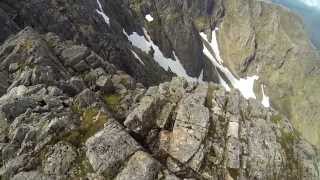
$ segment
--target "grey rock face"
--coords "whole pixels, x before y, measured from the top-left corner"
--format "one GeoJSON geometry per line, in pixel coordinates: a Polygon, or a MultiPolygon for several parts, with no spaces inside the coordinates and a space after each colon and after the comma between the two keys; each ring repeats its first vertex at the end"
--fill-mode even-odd
{"type": "Polygon", "coordinates": [[[0,43],[7,39],[9,35],[12,35],[19,31],[19,27],[17,26],[15,22],[13,22],[7,13],[0,7],[0,26],[2,27],[0,31],[0,43]]]}
{"type": "MultiPolygon", "coordinates": [[[[181,99],[176,112],[177,112],[176,119],[172,132],[171,137],[169,148],[169,154],[174,158],[178,160],[183,163],[188,163],[192,164],[198,162],[193,162],[192,157],[198,158],[195,155],[199,150],[203,141],[207,135],[209,126],[209,110],[204,105],[207,95],[207,85],[201,85],[191,94],[186,94],[184,98],[181,99]]],[[[201,164],[196,164],[194,168],[195,170],[199,169],[201,164]]],[[[199,161],[199,163],[203,160],[196,159],[195,161],[199,161]]]]}
{"type": "MultiPolygon", "coordinates": [[[[40,35],[29,27],[4,43],[0,48],[2,70],[8,78],[6,83],[1,81],[1,88],[6,89],[0,99],[0,176],[4,179],[56,179],[101,178],[102,171],[106,172],[109,170],[113,172],[115,165],[122,166],[133,153],[142,148],[114,119],[110,121],[111,136],[119,137],[109,141],[109,136],[100,138],[106,138],[106,147],[109,143],[120,146],[107,152],[115,156],[109,164],[105,165],[105,169],[100,171],[100,167],[95,166],[94,162],[105,163],[99,159],[99,153],[92,150],[89,159],[85,154],[86,150],[85,141],[102,129],[107,121],[113,117],[111,110],[117,110],[111,105],[115,103],[126,112],[144,91],[143,86],[139,85],[140,89],[136,89],[136,81],[131,77],[123,72],[119,71],[112,65],[84,46],[76,46],[72,43],[60,40],[55,34],[40,35]],[[88,75],[77,70],[78,63],[63,64],[67,61],[76,61],[79,56],[90,68],[88,75]],[[107,84],[98,84],[105,89],[97,88],[96,80],[109,77],[107,84]],[[82,52],[70,50],[75,47],[87,49],[86,53],[81,56],[82,52]],[[105,97],[121,97],[122,101],[116,101],[105,97]],[[128,150],[123,152],[117,152],[124,147],[128,150]],[[113,84],[117,87],[121,86],[121,90],[113,88],[113,84]],[[112,90],[108,88],[108,83],[112,84],[112,90]],[[131,143],[132,147],[127,147],[127,143],[131,143]],[[92,71],[94,76],[88,77],[92,71]],[[72,52],[65,53],[66,49],[72,52]],[[119,139],[123,144],[118,144],[119,139]],[[119,78],[119,81],[112,81],[119,78]],[[64,56],[60,55],[64,52],[64,56]]],[[[95,138],[90,145],[95,146],[95,138]]]]}
{"type": "MultiPolygon", "coordinates": [[[[0,174],[4,179],[60,178],[123,179],[213,179],[226,178],[241,179],[296,178],[314,180],[318,178],[318,158],[316,149],[301,138],[296,132],[286,117],[281,115],[272,109],[266,109],[258,102],[254,100],[245,100],[238,91],[227,92],[221,87],[213,84],[188,82],[181,78],[175,78],[170,82],[164,83],[140,92],[140,100],[128,105],[128,101],[120,101],[119,107],[126,103],[129,114],[148,114],[152,121],[148,118],[129,119],[133,122],[138,122],[142,125],[140,130],[125,121],[123,127],[121,119],[112,119],[113,113],[108,111],[108,104],[98,95],[102,93],[86,89],[74,98],[66,96],[63,90],[54,97],[51,92],[52,87],[38,86],[18,86],[0,99],[5,102],[15,99],[28,97],[36,106],[12,117],[10,122],[2,118],[1,135],[2,139],[0,145],[2,165],[1,163],[0,174]],[[155,100],[162,103],[144,108],[148,99],[155,100]],[[70,109],[73,104],[80,105],[70,109]],[[146,126],[147,121],[152,122],[146,126]]],[[[134,97],[137,92],[126,89],[127,93],[134,97]]]]}
{"type": "Polygon", "coordinates": [[[104,92],[112,92],[114,88],[113,86],[113,82],[112,81],[111,76],[101,76],[97,79],[96,84],[100,90],[102,90],[104,92]]]}
{"type": "Polygon", "coordinates": [[[36,180],[34,179],[39,180],[53,180],[54,178],[45,175],[40,172],[36,171],[31,171],[29,172],[22,172],[14,176],[12,179],[17,180],[36,180]]]}
{"type": "MultiPolygon", "coordinates": [[[[143,35],[143,26],[149,32],[150,36],[166,57],[173,57],[173,51],[178,56],[189,75],[198,76],[203,68],[205,79],[216,81],[216,70],[204,56],[199,31],[209,32],[220,23],[225,12],[232,6],[244,1],[160,1],[120,1],[100,0],[103,7],[111,22],[110,26],[106,24],[96,10],[98,6],[97,1],[80,0],[76,2],[31,0],[27,1],[3,0],[0,4],[0,8],[5,10],[6,17],[0,11],[0,26],[4,20],[21,26],[32,25],[36,30],[29,27],[7,39],[0,47],[0,78],[5,78],[0,84],[0,179],[149,179],[229,179],[251,180],[278,179],[283,180],[290,179],[319,180],[319,161],[318,150],[302,138],[293,127],[287,117],[282,115],[271,108],[266,109],[257,100],[246,100],[235,90],[228,92],[218,85],[198,82],[189,82],[182,78],[173,78],[170,82],[158,83],[168,79],[172,74],[164,71],[153,59],[153,55],[142,52],[130,44],[123,30],[130,34],[134,32],[143,35]],[[144,15],[151,14],[154,18],[154,22],[146,22],[144,15]],[[144,63],[136,60],[131,50],[136,51],[144,63]],[[154,86],[146,88],[141,83],[154,86]]],[[[0,39],[13,31],[2,28],[0,39]]],[[[253,37],[249,35],[248,45],[250,50],[253,37]]],[[[250,65],[248,57],[244,66],[250,65]]],[[[246,13],[248,9],[237,8],[246,13]]]]}
{"type": "MultiPolygon", "coordinates": [[[[319,113],[320,103],[318,94],[314,90],[319,88],[319,72],[320,67],[318,50],[312,44],[305,30],[303,20],[289,10],[269,2],[251,0],[247,1],[229,0],[224,1],[225,15],[218,31],[218,39],[222,57],[231,70],[241,76],[254,75],[258,75],[261,83],[266,85],[265,90],[269,95],[274,107],[289,118],[300,133],[309,141],[315,145],[320,146],[319,130],[320,126],[319,121],[319,113]]],[[[260,90],[256,88],[256,92],[261,94],[260,90]]]]}
{"type": "MultiPolygon", "coordinates": [[[[126,72],[135,78],[140,80],[146,85],[156,84],[165,80],[169,80],[171,74],[162,69],[153,59],[150,55],[140,52],[145,65],[142,65],[130,51],[134,49],[123,32],[130,34],[134,31],[142,33],[142,24],[135,14],[130,8],[130,3],[125,0],[117,1],[101,0],[102,7],[110,19],[111,24],[108,26],[100,14],[96,11],[99,7],[97,1],[91,1],[81,0],[76,3],[68,2],[54,2],[33,0],[31,1],[11,1],[5,2],[6,6],[15,11],[19,16],[14,17],[17,24],[22,27],[29,26],[34,27],[38,32],[45,33],[51,32],[55,33],[63,39],[68,39],[91,48],[96,52],[85,59],[82,59],[80,54],[84,55],[86,51],[83,46],[75,45],[66,49],[62,49],[64,57],[68,57],[67,64],[74,63],[72,67],[80,73],[92,66],[98,67],[99,63],[91,63],[95,58],[96,53],[109,62],[113,63],[118,68],[126,72]]],[[[55,49],[60,51],[59,46],[55,49]]]]}
{"type": "Polygon", "coordinates": [[[157,113],[154,113],[158,110],[157,107],[159,107],[158,101],[160,100],[156,98],[158,97],[146,96],[141,101],[140,105],[132,112],[128,115],[125,122],[124,121],[125,126],[129,127],[129,128],[137,133],[145,134],[149,131],[151,127],[153,127],[155,123],[155,119],[153,115],[157,113]]]}
{"type": "Polygon", "coordinates": [[[9,84],[7,80],[8,78],[8,74],[5,72],[0,72],[0,79],[2,79],[2,81],[0,83],[0,95],[1,95],[5,94],[7,87],[8,89],[9,84]]]}
{"type": "Polygon", "coordinates": [[[161,129],[169,122],[167,121],[172,111],[176,104],[187,90],[185,89],[188,85],[185,79],[179,78],[174,78],[170,83],[166,83],[162,84],[158,87],[153,87],[149,88],[144,97],[140,100],[139,104],[126,118],[124,124],[129,128],[137,133],[143,134],[147,134],[155,125],[158,125],[161,129]]]}
{"type": "MultiPolygon", "coordinates": [[[[157,87],[151,87],[146,93],[144,98],[161,97],[163,102],[177,102],[175,108],[167,108],[165,103],[162,109],[170,109],[170,116],[160,116],[169,118],[164,122],[170,122],[160,128],[155,122],[146,133],[142,131],[136,131],[136,127],[125,123],[129,129],[146,139],[139,140],[147,145],[158,159],[165,162],[166,167],[177,176],[185,178],[206,179],[230,178],[235,179],[263,179],[278,178],[282,179],[291,178],[301,178],[318,179],[317,166],[309,161],[318,162],[317,150],[305,146],[305,151],[302,156],[296,154],[301,152],[299,144],[306,143],[293,128],[286,117],[280,115],[272,109],[265,109],[259,102],[252,100],[247,101],[237,91],[227,92],[220,87],[213,84],[204,84],[184,83],[183,79],[176,78],[170,83],[165,83],[157,87]],[[178,91],[169,91],[177,84],[183,84],[178,91]],[[307,154],[312,155],[312,159],[302,158],[307,154]],[[163,92],[171,92],[167,94],[163,92]]],[[[139,109],[139,114],[149,113],[151,117],[157,118],[161,114],[161,110],[150,112],[148,108],[143,109],[143,97],[141,102],[131,113],[136,114],[139,109]]],[[[138,122],[144,125],[154,119],[133,119],[132,122],[138,122]]]]}
{"type": "Polygon", "coordinates": [[[121,125],[116,122],[110,121],[103,130],[92,137],[86,142],[87,151],[86,154],[94,170],[101,174],[103,174],[106,176],[114,176],[121,166],[128,158],[141,148],[137,142],[127,133],[121,125]]]}
{"type": "Polygon", "coordinates": [[[143,180],[156,179],[160,170],[160,163],[156,160],[152,158],[149,154],[142,151],[138,151],[130,158],[127,164],[123,170],[119,173],[115,179],[118,180],[143,180]]]}
{"type": "Polygon", "coordinates": [[[62,143],[64,142],[59,142],[52,147],[45,156],[46,156],[46,160],[44,160],[43,165],[44,172],[49,175],[57,176],[66,175],[66,174],[72,167],[77,157],[77,155],[72,146],[62,143]]]}
{"type": "Polygon", "coordinates": [[[40,172],[36,171],[31,171],[29,172],[22,172],[16,175],[11,179],[16,180],[52,180],[55,178],[50,177],[45,175],[40,172]]]}
{"type": "Polygon", "coordinates": [[[61,55],[64,60],[65,60],[64,64],[68,66],[73,66],[77,64],[89,55],[89,51],[87,47],[81,46],[73,46],[71,47],[66,49],[62,51],[61,55]]]}

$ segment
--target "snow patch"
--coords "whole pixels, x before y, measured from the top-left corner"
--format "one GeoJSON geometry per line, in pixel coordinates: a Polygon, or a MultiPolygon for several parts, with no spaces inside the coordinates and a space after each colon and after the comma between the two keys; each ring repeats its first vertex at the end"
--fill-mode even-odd
{"type": "Polygon", "coordinates": [[[155,19],[149,14],[148,13],[145,17],[145,19],[149,22],[151,22],[155,19]]]}
{"type": "Polygon", "coordinates": [[[128,39],[129,36],[125,30],[124,28],[122,31],[122,32],[128,39]]]}
{"type": "Polygon", "coordinates": [[[104,20],[107,25],[110,25],[110,21],[109,17],[105,14],[101,4],[99,0],[97,0],[97,1],[99,8],[100,9],[96,9],[96,12],[103,17],[104,20]]]}
{"type": "MultiPolygon", "coordinates": [[[[228,79],[233,87],[239,90],[243,96],[247,99],[251,98],[256,99],[256,96],[253,89],[254,85],[254,81],[259,79],[259,77],[255,75],[250,77],[242,78],[238,79],[232,74],[230,70],[222,65],[223,61],[220,56],[219,46],[218,45],[216,31],[219,29],[216,29],[212,31],[212,38],[211,43],[209,40],[206,34],[202,32],[200,34],[204,41],[209,45],[211,49],[209,50],[207,46],[203,42],[203,53],[210,59],[214,66],[216,66],[228,79]]],[[[224,86],[226,90],[230,90],[230,88],[220,75],[220,83],[224,86]]]]}
{"type": "Polygon", "coordinates": [[[215,54],[217,62],[218,61],[221,65],[223,62],[223,61],[220,55],[220,53],[218,45],[217,36],[216,32],[218,29],[217,27],[214,32],[213,30],[214,33],[212,33],[212,38],[211,43],[209,43],[211,47],[215,54]]]}
{"type": "Polygon", "coordinates": [[[204,74],[204,70],[202,69],[198,78],[199,83],[200,82],[204,82],[203,79],[204,74]]]}
{"type": "Polygon", "coordinates": [[[130,50],[131,52],[138,61],[139,59],[139,62],[145,66],[144,62],[142,60],[137,53],[136,53],[132,50],[130,50]]]}
{"type": "Polygon", "coordinates": [[[217,73],[218,75],[219,81],[221,85],[225,88],[226,91],[230,92],[231,90],[231,89],[227,83],[221,76],[219,72],[217,73]]]}
{"type": "Polygon", "coordinates": [[[134,32],[128,36],[129,41],[136,47],[148,54],[152,48],[154,52],[153,55],[154,59],[161,67],[167,71],[170,69],[170,70],[178,76],[183,77],[190,81],[195,81],[198,79],[190,77],[186,72],[178,57],[176,55],[173,51],[174,59],[168,58],[165,57],[157,45],[153,42],[148,33],[145,29],[143,29],[144,33],[144,36],[139,35],[138,33],[134,32]]]}
{"type": "Polygon", "coordinates": [[[146,53],[148,54],[151,49],[152,45],[152,43],[145,38],[147,37],[142,36],[141,37],[138,33],[134,32],[132,34],[128,36],[129,41],[134,45],[132,46],[134,46],[140,49],[146,53]]]}
{"type": "Polygon", "coordinates": [[[261,85],[262,93],[263,97],[262,100],[262,104],[263,106],[268,108],[269,106],[270,108],[270,102],[269,97],[265,95],[264,89],[264,85],[261,85]]]}

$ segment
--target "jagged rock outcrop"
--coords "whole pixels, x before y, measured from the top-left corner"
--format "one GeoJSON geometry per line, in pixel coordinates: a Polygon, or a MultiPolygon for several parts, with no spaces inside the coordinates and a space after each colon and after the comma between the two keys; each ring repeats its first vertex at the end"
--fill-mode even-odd
{"type": "MultiPolygon", "coordinates": [[[[2,178],[25,179],[39,178],[48,179],[63,179],[84,177],[106,179],[155,179],[168,178],[219,179],[223,178],[242,179],[319,179],[317,160],[318,157],[315,148],[302,139],[291,125],[289,120],[271,109],[265,109],[259,102],[246,100],[236,91],[229,93],[218,85],[202,83],[189,83],[183,79],[178,78],[157,87],[152,87],[134,103],[123,126],[121,119],[114,120],[109,110],[108,103],[96,96],[96,100],[86,106],[74,106],[81,96],[85,96],[89,93],[81,93],[73,99],[63,92],[58,96],[46,94],[46,87],[38,88],[21,86],[14,88],[6,95],[1,98],[1,107],[5,105],[4,101],[29,97],[36,107],[25,109],[18,114],[12,114],[1,108],[1,114],[11,118],[2,118],[1,123],[6,125],[1,132],[1,156],[2,162],[0,172],[2,178]],[[145,110],[145,103],[149,104],[150,94],[162,99],[161,105],[156,103],[145,110]],[[133,124],[144,124],[152,120],[152,123],[137,129],[133,124]],[[150,118],[133,118],[144,117],[143,114],[151,114],[150,118]],[[41,101],[37,98],[46,98],[41,101]]],[[[20,106],[11,104],[12,108],[20,106]]],[[[158,101],[155,97],[152,101],[158,101]]]]}
{"type": "MultiPolygon", "coordinates": [[[[76,3],[61,1],[42,1],[38,0],[26,1],[13,1],[5,0],[0,3],[0,23],[7,27],[2,29],[0,41],[5,39],[26,26],[31,26],[41,33],[55,32],[62,40],[72,40],[89,47],[102,58],[112,63],[119,69],[129,74],[135,79],[147,86],[154,85],[169,80],[173,74],[160,67],[154,60],[153,51],[147,52],[133,46],[127,35],[132,35],[134,32],[143,37],[145,28],[152,39],[166,57],[179,60],[188,75],[197,78],[202,74],[204,80],[219,83],[217,69],[203,53],[203,43],[199,33],[203,31],[211,38],[212,32],[216,27],[220,28],[217,34],[224,65],[228,66],[232,72],[240,77],[251,75],[259,75],[259,82],[255,89],[259,100],[261,96],[260,84],[264,85],[274,107],[290,118],[298,130],[310,141],[314,144],[319,144],[319,130],[320,126],[318,119],[319,100],[318,93],[319,56],[315,51],[305,32],[300,18],[283,8],[270,3],[270,1],[244,0],[238,1],[234,0],[180,1],[155,1],[151,0],[135,1],[119,1],[101,0],[101,5],[110,22],[109,26],[96,10],[100,8],[97,1],[80,1],[76,3]],[[153,22],[148,22],[145,18],[146,14],[152,14],[153,22]]],[[[89,67],[81,63],[76,66],[76,70],[84,70],[89,67]]],[[[4,92],[7,82],[0,82],[0,93],[4,92]]],[[[6,78],[7,74],[0,71],[0,77],[6,78]]]]}
{"type": "Polygon", "coordinates": [[[174,56],[172,55],[173,50],[179,58],[188,75],[192,77],[198,77],[203,70],[203,76],[205,80],[219,83],[217,73],[209,59],[203,54],[203,44],[199,32],[211,28],[215,27],[215,25],[219,23],[224,13],[224,9],[221,0],[195,1],[162,1],[144,0],[142,1],[134,1],[132,9],[137,13],[140,18],[144,18],[146,14],[151,14],[154,19],[154,21],[146,23],[144,25],[153,39],[161,49],[163,53],[170,57],[174,56]]]}
{"type": "Polygon", "coordinates": [[[204,32],[208,35],[209,39],[213,37],[212,31],[216,29],[219,47],[224,66],[228,67],[237,78],[258,75],[259,79],[255,86],[255,90],[258,99],[262,100],[261,85],[265,87],[266,94],[270,97],[272,106],[290,118],[297,129],[306,138],[315,145],[319,146],[319,107],[320,103],[317,91],[319,87],[319,63],[320,55],[312,44],[306,32],[301,18],[286,8],[273,4],[269,1],[246,0],[206,1],[136,1],[133,10],[143,18],[147,14],[151,14],[155,21],[144,24],[153,39],[157,41],[163,52],[170,56],[172,50],[175,51],[189,75],[196,77],[204,70],[204,80],[208,81],[219,82],[216,68],[203,53],[202,40],[198,32],[204,32]]]}
{"type": "MultiPolygon", "coordinates": [[[[5,6],[4,10],[11,11],[14,16],[14,22],[22,28],[30,26],[41,33],[45,33],[52,32],[58,35],[62,40],[73,40],[79,44],[83,44],[89,47],[103,58],[112,63],[120,69],[126,72],[146,85],[154,85],[169,79],[172,75],[160,67],[152,58],[152,56],[136,49],[131,45],[126,36],[126,32],[129,34],[133,32],[143,33],[140,20],[136,16],[129,8],[129,2],[123,0],[119,1],[101,1],[101,5],[106,13],[110,18],[110,25],[107,25],[102,16],[97,13],[99,6],[98,1],[91,1],[81,0],[76,3],[67,1],[43,1],[39,0],[25,1],[10,1],[4,0],[0,5],[5,6]],[[143,60],[144,64],[143,66],[131,51],[133,51],[140,56],[138,58],[143,60]]],[[[7,34],[14,34],[14,30],[10,33],[1,34],[5,40],[7,34]]],[[[79,68],[85,68],[83,64],[79,64],[79,68]]]]}
{"type": "Polygon", "coordinates": [[[316,149],[307,143],[291,125],[289,120],[272,109],[265,109],[259,102],[251,100],[247,101],[236,90],[228,94],[222,87],[212,84],[202,84],[188,83],[182,79],[175,79],[170,82],[162,84],[158,87],[152,87],[147,92],[152,91],[153,97],[162,97],[162,104],[156,103],[160,101],[156,98],[150,99],[148,92],[141,100],[138,105],[127,117],[125,124],[129,129],[138,134],[141,140],[166,167],[178,177],[202,179],[218,179],[222,178],[241,179],[301,179],[305,178],[318,179],[318,167],[312,164],[318,162],[316,149]],[[170,102],[176,97],[173,108],[168,108],[165,102],[170,102]],[[315,159],[299,159],[312,154],[315,159]],[[156,123],[160,120],[166,122],[164,127],[156,123]],[[169,115],[163,117],[163,109],[169,115]],[[144,119],[143,117],[154,117],[144,119]],[[145,115],[150,113],[154,115],[145,115]]]}
{"type": "MultiPolygon", "coordinates": [[[[171,78],[174,74],[162,68],[155,60],[161,52],[164,57],[172,57],[174,62],[180,60],[188,75],[197,78],[202,70],[204,80],[219,82],[217,69],[203,53],[203,40],[198,32],[203,31],[210,37],[213,29],[220,27],[218,35],[225,64],[240,75],[254,73],[254,65],[265,68],[278,65],[274,60],[269,67],[260,65],[269,62],[265,53],[268,49],[272,60],[282,57],[284,63],[280,65],[281,73],[286,74],[291,67],[294,71],[290,81],[297,80],[297,89],[291,89],[286,86],[275,86],[283,99],[289,97],[300,102],[294,104],[295,108],[305,105],[304,97],[311,97],[309,89],[299,90],[303,78],[310,78],[316,82],[317,64],[312,62],[299,66],[294,56],[301,57],[298,45],[302,45],[307,49],[311,48],[307,40],[300,42],[294,37],[303,34],[300,24],[295,24],[297,31],[288,31],[282,42],[282,49],[273,48],[270,43],[262,38],[265,29],[250,18],[254,15],[269,23],[278,22],[283,18],[291,22],[290,13],[278,15],[283,9],[263,2],[231,0],[183,1],[114,1],[108,0],[94,1],[81,0],[76,2],[57,0],[53,1],[33,0],[28,1],[4,0],[0,3],[0,25],[6,25],[0,32],[0,119],[0,179],[115,179],[119,180],[132,179],[142,180],[159,179],[221,179],[234,180],[279,179],[316,180],[320,178],[320,158],[317,149],[306,140],[292,124],[303,110],[293,117],[290,113],[295,109],[282,103],[282,98],[274,107],[279,108],[284,114],[272,108],[264,108],[260,102],[252,99],[247,100],[236,90],[227,91],[220,85],[199,80],[188,81],[182,78],[171,78]],[[245,39],[246,53],[233,61],[227,46],[231,42],[236,47],[231,51],[237,51],[240,45],[233,38],[238,36],[231,28],[244,22],[240,29],[247,32],[239,36],[245,39]],[[154,43],[148,53],[134,46],[131,34],[138,39],[147,39],[147,43],[154,43]],[[103,7],[110,22],[105,19],[96,11],[103,7]],[[229,22],[240,13],[244,17],[242,21],[229,22]],[[300,79],[301,67],[308,73],[300,79]],[[151,14],[153,21],[145,20],[146,14],[151,14]],[[230,35],[230,42],[223,39],[230,35]],[[287,50],[283,58],[279,53],[283,55],[282,50],[287,50]],[[237,62],[243,68],[237,69],[237,62]],[[277,20],[268,20],[271,16],[277,20]]],[[[285,77],[266,73],[259,74],[261,82],[267,85],[268,96],[273,81],[285,85],[285,77]]],[[[315,105],[307,110],[306,121],[318,112],[311,108],[318,108],[317,97],[309,101],[315,105]]],[[[277,38],[288,27],[278,25],[273,38],[277,38]]],[[[317,135],[317,131],[309,131],[317,135]]]]}
{"type": "Polygon", "coordinates": [[[131,77],[125,73],[117,70],[115,66],[109,63],[85,46],[76,45],[70,42],[60,40],[58,36],[52,33],[41,35],[31,28],[26,28],[8,40],[0,48],[0,58],[1,70],[7,77],[0,82],[4,84],[0,100],[0,159],[1,163],[0,174],[1,179],[58,179],[67,179],[71,177],[84,177],[86,172],[93,172],[83,149],[85,141],[103,128],[105,123],[114,116],[120,119],[125,116],[135,96],[141,94],[142,84],[138,83],[131,77]],[[100,87],[102,77],[110,77],[110,86],[100,87]],[[120,106],[121,101],[127,102],[120,106]]]}

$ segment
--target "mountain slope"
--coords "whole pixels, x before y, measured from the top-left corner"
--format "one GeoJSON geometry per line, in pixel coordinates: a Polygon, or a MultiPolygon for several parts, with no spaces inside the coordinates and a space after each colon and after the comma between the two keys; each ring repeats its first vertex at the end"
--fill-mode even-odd
{"type": "MultiPolygon", "coordinates": [[[[255,75],[259,76],[259,82],[265,85],[266,92],[270,97],[273,106],[288,116],[293,122],[295,127],[310,141],[314,144],[319,144],[320,137],[318,131],[320,127],[319,120],[319,110],[320,106],[318,88],[319,90],[319,75],[320,59],[318,54],[308,38],[301,19],[290,11],[279,6],[261,1],[241,1],[229,0],[225,1],[226,15],[220,29],[219,38],[222,56],[233,72],[245,75],[255,75]]],[[[255,89],[260,90],[259,86],[255,89]]]]}
{"type": "Polygon", "coordinates": [[[319,180],[319,150],[308,142],[318,145],[319,136],[318,109],[319,63],[317,54],[303,54],[313,49],[300,20],[290,12],[278,6],[260,1],[248,0],[165,1],[141,0],[54,1],[32,0],[24,1],[4,0],[0,2],[0,28],[0,48],[0,179],[204,179],[298,179],[319,180]]]}
{"type": "Polygon", "coordinates": [[[308,2],[300,1],[277,0],[276,0],[272,1],[283,5],[291,9],[302,16],[304,20],[304,24],[306,25],[306,29],[309,33],[311,35],[311,39],[314,45],[319,49],[320,49],[320,37],[318,31],[319,33],[320,22],[319,18],[320,14],[320,9],[317,5],[315,6],[309,6],[316,3],[309,2],[311,3],[308,6],[308,2]],[[307,3],[307,5],[305,4],[303,3],[307,3]]]}
{"type": "Polygon", "coordinates": [[[0,120],[1,162],[0,175],[2,179],[68,179],[72,178],[113,179],[181,179],[185,178],[206,179],[236,178],[245,179],[268,178],[285,179],[290,178],[309,179],[318,179],[317,154],[316,149],[307,143],[292,127],[289,120],[274,110],[264,108],[261,103],[254,100],[246,101],[238,91],[227,92],[219,85],[206,83],[188,82],[181,78],[175,78],[171,81],[146,89],[125,73],[120,71],[85,46],[81,46],[62,40],[56,35],[50,33],[42,35],[30,28],[26,28],[4,43],[1,47],[1,64],[8,73],[9,86],[6,93],[0,99],[0,120]]]}

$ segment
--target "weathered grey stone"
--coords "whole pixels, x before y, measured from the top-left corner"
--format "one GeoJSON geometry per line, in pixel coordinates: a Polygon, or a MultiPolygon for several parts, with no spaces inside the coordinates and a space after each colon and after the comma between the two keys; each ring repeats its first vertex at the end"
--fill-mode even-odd
{"type": "Polygon", "coordinates": [[[168,122],[171,114],[174,109],[174,107],[177,105],[173,103],[166,103],[161,110],[161,111],[157,119],[156,118],[156,123],[159,128],[164,128],[167,123],[170,123],[168,122]]]}
{"type": "Polygon", "coordinates": [[[156,160],[154,159],[148,154],[142,151],[138,151],[131,157],[126,165],[123,170],[119,173],[115,179],[116,180],[147,180],[156,179],[159,171],[160,171],[161,164],[156,160]]]}
{"type": "Polygon", "coordinates": [[[87,63],[87,62],[83,60],[81,61],[73,66],[73,67],[76,71],[82,73],[80,72],[84,72],[90,69],[90,67],[87,63]]]}
{"type": "Polygon", "coordinates": [[[68,66],[72,66],[79,63],[80,61],[85,59],[89,54],[89,51],[87,47],[83,46],[76,46],[76,45],[62,51],[61,55],[63,60],[64,60],[64,64],[68,66]]]}
{"type": "Polygon", "coordinates": [[[4,94],[5,93],[7,88],[9,87],[8,78],[8,74],[4,72],[1,72],[0,70],[0,80],[1,78],[0,87],[0,96],[4,94]]]}
{"type": "Polygon", "coordinates": [[[68,123],[69,117],[65,116],[62,117],[56,117],[50,121],[50,122],[47,126],[43,131],[44,135],[52,134],[52,133],[61,131],[63,129],[67,126],[69,122],[68,123]]]}
{"type": "Polygon", "coordinates": [[[138,144],[124,129],[121,125],[114,121],[108,121],[104,129],[96,134],[92,137],[87,140],[86,144],[87,150],[86,155],[90,162],[94,170],[100,174],[105,174],[103,175],[111,176],[115,175],[121,165],[123,165],[128,158],[141,148],[138,144]]]}
{"type": "Polygon", "coordinates": [[[1,153],[2,159],[4,162],[16,157],[16,154],[19,148],[19,146],[15,144],[5,144],[2,149],[1,153]]]}
{"type": "Polygon", "coordinates": [[[156,97],[148,96],[143,97],[140,102],[138,107],[133,110],[126,118],[124,125],[134,132],[139,133],[143,135],[146,135],[150,129],[154,126],[156,122],[156,118],[155,117],[157,113],[159,105],[159,99],[156,97]]]}
{"type": "Polygon", "coordinates": [[[54,83],[56,79],[58,79],[60,78],[55,76],[57,75],[53,72],[53,68],[52,68],[49,66],[37,66],[33,68],[32,73],[31,80],[31,84],[42,84],[40,83],[49,84],[47,85],[52,84],[54,83]]]}
{"type": "Polygon", "coordinates": [[[177,112],[176,121],[173,128],[172,135],[170,143],[169,152],[170,155],[178,160],[183,163],[189,162],[198,151],[202,142],[206,136],[208,131],[209,123],[209,111],[204,105],[206,99],[207,93],[207,85],[202,85],[197,88],[194,94],[189,94],[181,100],[178,106],[177,112]]]}
{"type": "Polygon", "coordinates": [[[38,171],[30,171],[28,172],[21,172],[16,175],[11,179],[14,180],[54,180],[54,178],[49,176],[45,175],[42,173],[38,171]]]}
{"type": "Polygon", "coordinates": [[[55,86],[49,86],[48,89],[48,94],[52,96],[58,96],[63,94],[62,90],[55,86]]]}
{"type": "Polygon", "coordinates": [[[86,86],[82,79],[81,79],[78,77],[72,77],[69,81],[69,83],[73,88],[74,89],[78,92],[76,93],[79,93],[85,89],[86,89],[86,86]]]}
{"type": "Polygon", "coordinates": [[[127,88],[125,89],[131,89],[131,90],[136,88],[136,81],[130,76],[120,71],[118,71],[118,74],[113,75],[112,78],[112,82],[115,84],[121,84],[127,88]]]}
{"type": "Polygon", "coordinates": [[[17,63],[13,63],[9,65],[9,72],[13,73],[14,72],[18,70],[19,68],[19,64],[17,63]]]}
{"type": "Polygon", "coordinates": [[[111,77],[112,76],[103,76],[105,75],[101,76],[96,80],[96,84],[99,88],[101,90],[104,92],[109,93],[113,91],[114,90],[113,83],[111,77]]]}
{"type": "Polygon", "coordinates": [[[28,127],[24,126],[20,127],[19,127],[13,131],[15,132],[12,133],[11,142],[13,144],[21,144],[24,139],[26,134],[27,134],[30,129],[28,127]]]}
{"type": "Polygon", "coordinates": [[[8,179],[14,175],[21,169],[26,167],[28,163],[32,163],[29,161],[33,161],[27,155],[23,155],[21,156],[17,156],[13,158],[0,168],[0,177],[5,178],[3,179],[8,179]]]}
{"type": "Polygon", "coordinates": [[[77,157],[77,155],[73,147],[63,142],[59,142],[50,148],[45,156],[46,158],[42,163],[44,172],[49,175],[59,176],[63,175],[67,175],[68,172],[73,166],[77,157]]]}
{"type": "Polygon", "coordinates": [[[7,118],[8,121],[13,121],[14,119],[14,118],[23,113],[29,108],[35,108],[37,105],[33,98],[25,97],[18,97],[16,98],[9,99],[5,100],[2,100],[0,104],[0,111],[4,114],[5,118],[7,118]]]}
{"type": "Polygon", "coordinates": [[[98,68],[102,66],[103,59],[93,52],[86,58],[86,62],[88,62],[92,68],[98,68]]]}
{"type": "Polygon", "coordinates": [[[166,170],[163,170],[165,171],[159,173],[158,178],[158,180],[162,179],[165,180],[182,180],[176,176],[172,173],[166,170]]]}
{"type": "Polygon", "coordinates": [[[94,92],[89,89],[86,89],[81,92],[81,93],[77,95],[74,101],[74,105],[77,107],[81,108],[88,107],[92,105],[97,102],[97,98],[94,92]]]}

